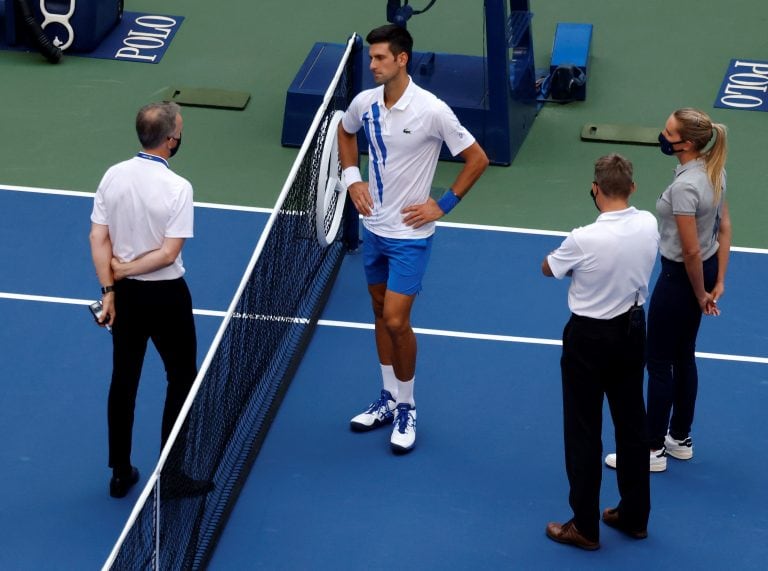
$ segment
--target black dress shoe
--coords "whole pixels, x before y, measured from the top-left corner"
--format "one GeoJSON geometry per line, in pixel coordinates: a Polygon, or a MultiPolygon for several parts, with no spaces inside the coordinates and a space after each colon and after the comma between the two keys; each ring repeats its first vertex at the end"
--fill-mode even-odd
{"type": "Polygon", "coordinates": [[[113,471],[113,475],[110,481],[110,496],[116,498],[122,498],[126,496],[129,491],[139,480],[139,472],[136,467],[131,466],[130,470],[125,472],[113,471]]]}
{"type": "Polygon", "coordinates": [[[574,546],[586,550],[597,550],[600,546],[598,541],[594,541],[587,538],[579,532],[572,520],[563,524],[551,522],[547,525],[546,534],[549,538],[557,542],[574,546]]]}
{"type": "Polygon", "coordinates": [[[602,519],[605,524],[618,530],[635,539],[643,539],[647,538],[648,534],[646,529],[638,530],[634,530],[629,528],[620,520],[618,508],[606,508],[602,515],[602,519]]]}

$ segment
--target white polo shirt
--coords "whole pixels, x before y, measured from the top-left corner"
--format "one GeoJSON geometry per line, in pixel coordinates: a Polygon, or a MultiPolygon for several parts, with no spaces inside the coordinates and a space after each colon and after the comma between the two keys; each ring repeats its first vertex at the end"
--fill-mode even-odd
{"type": "MultiPolygon", "coordinates": [[[[95,196],[91,219],[94,223],[108,226],[114,254],[121,261],[128,262],[148,252],[160,248],[165,238],[193,238],[193,189],[188,181],[170,170],[165,160],[160,157],[142,154],[108,168],[100,183],[95,196]]],[[[135,279],[149,281],[176,279],[185,274],[181,253],[171,265],[146,274],[131,276],[135,279]]]]}
{"type": "Polygon", "coordinates": [[[404,93],[390,110],[384,105],[384,86],[364,91],[355,97],[343,117],[342,126],[346,132],[352,134],[364,127],[369,146],[369,190],[374,204],[371,216],[363,217],[363,224],[372,232],[383,237],[407,239],[428,237],[434,233],[434,223],[429,223],[417,229],[404,225],[402,210],[406,206],[423,203],[428,200],[434,174],[443,141],[455,157],[474,143],[475,139],[460,123],[449,106],[429,92],[419,87],[409,77],[409,84],[404,93]]]}
{"type": "Polygon", "coordinates": [[[558,248],[547,257],[550,268],[556,278],[561,279],[572,272],[567,302],[572,313],[582,316],[598,319],[610,319],[628,311],[635,301],[635,295],[639,292],[638,303],[643,304],[648,296],[648,285],[658,251],[659,234],[655,217],[649,212],[630,207],[624,210],[602,213],[593,224],[573,230],[558,248]]]}

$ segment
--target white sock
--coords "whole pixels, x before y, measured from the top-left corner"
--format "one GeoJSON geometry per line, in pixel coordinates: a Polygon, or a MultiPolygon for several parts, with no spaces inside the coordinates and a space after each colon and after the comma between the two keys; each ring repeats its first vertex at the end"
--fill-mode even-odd
{"type": "Polygon", "coordinates": [[[383,388],[391,393],[394,399],[397,399],[399,386],[399,382],[394,372],[392,365],[385,365],[381,364],[381,369],[383,381],[383,388]]]}
{"type": "Polygon", "coordinates": [[[399,387],[396,401],[398,405],[402,403],[407,403],[415,407],[415,403],[413,394],[414,390],[415,377],[409,381],[398,381],[399,387]]]}

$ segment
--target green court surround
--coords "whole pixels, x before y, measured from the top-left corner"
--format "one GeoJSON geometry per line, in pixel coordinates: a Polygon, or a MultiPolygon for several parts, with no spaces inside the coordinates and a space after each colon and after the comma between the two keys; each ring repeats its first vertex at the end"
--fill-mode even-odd
{"type": "MultiPolygon", "coordinates": [[[[222,5],[199,0],[126,0],[125,10],[184,15],[185,21],[161,63],[156,65],[70,57],[54,67],[35,53],[0,52],[0,183],[93,192],[105,168],[136,151],[133,119],[139,106],[158,98],[167,86],[179,85],[251,93],[251,99],[244,111],[185,107],[185,144],[173,167],[193,182],[197,200],[270,207],[280,190],[297,150],[279,146],[285,91],[315,41],[343,42],[351,32],[363,33],[385,21],[385,1],[232,0],[222,5]]],[[[580,141],[581,128],[588,123],[662,126],[670,111],[680,106],[699,106],[730,128],[729,198],[734,226],[734,245],[768,248],[768,234],[762,221],[766,207],[768,113],[714,109],[713,102],[731,57],[768,60],[768,45],[764,40],[768,14],[761,0],[738,0],[730,3],[701,0],[664,1],[531,0],[537,68],[547,68],[556,22],[588,22],[594,25],[586,102],[545,105],[511,167],[491,167],[465,202],[450,215],[449,221],[568,231],[593,220],[595,212],[586,194],[595,157],[616,150],[634,161],[638,186],[635,205],[652,210],[656,199],[670,179],[675,163],[653,147],[580,141]]],[[[482,2],[439,0],[430,11],[409,21],[419,50],[481,55],[483,51],[482,2]]],[[[434,186],[448,187],[459,166],[445,162],[439,167],[434,186]]]]}

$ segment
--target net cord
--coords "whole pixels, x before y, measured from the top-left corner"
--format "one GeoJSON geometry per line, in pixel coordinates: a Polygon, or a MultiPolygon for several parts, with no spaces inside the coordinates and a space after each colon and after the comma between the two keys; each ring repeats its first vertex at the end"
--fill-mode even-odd
{"type": "MultiPolygon", "coordinates": [[[[358,35],[354,32],[349,39],[340,63],[320,104],[305,138],[263,231],[224,318],[210,347],[164,447],[154,471],[150,477],[134,507],[117,541],[101,571],[109,571],[117,558],[123,544],[160,477],[162,470],[190,409],[237,306],[237,305],[263,249],[271,230],[294,181],[303,160],[310,146],[344,70],[358,35]]],[[[153,561],[160,561],[157,552],[153,561]]],[[[156,552],[160,551],[159,540],[156,552]]],[[[156,501],[161,502],[159,493],[156,501]]]]}

